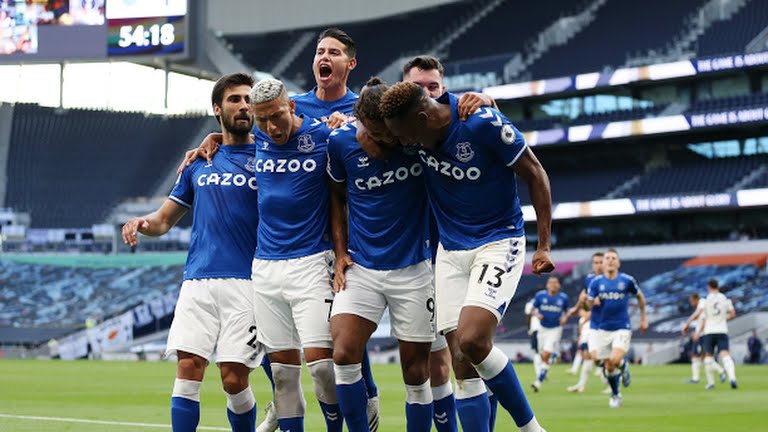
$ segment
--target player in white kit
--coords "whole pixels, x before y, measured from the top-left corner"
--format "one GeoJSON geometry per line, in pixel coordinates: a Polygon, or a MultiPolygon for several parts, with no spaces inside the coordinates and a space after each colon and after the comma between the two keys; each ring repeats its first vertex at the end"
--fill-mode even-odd
{"type": "Polygon", "coordinates": [[[731,389],[738,389],[734,362],[729,352],[729,342],[727,321],[735,317],[736,313],[732,303],[719,289],[719,283],[716,279],[712,279],[707,283],[708,295],[700,301],[696,311],[683,326],[683,331],[686,332],[691,322],[703,316],[703,326],[696,331],[697,336],[701,338],[705,354],[705,372],[707,379],[706,389],[713,389],[715,384],[714,374],[716,370],[714,356],[717,349],[719,356],[730,381],[731,389]]]}

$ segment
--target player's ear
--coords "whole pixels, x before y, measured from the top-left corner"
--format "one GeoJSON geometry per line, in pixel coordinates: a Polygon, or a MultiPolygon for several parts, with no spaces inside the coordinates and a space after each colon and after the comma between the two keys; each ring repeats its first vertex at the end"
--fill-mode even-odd
{"type": "Polygon", "coordinates": [[[351,59],[350,59],[347,66],[347,69],[350,71],[354,69],[356,67],[357,63],[356,57],[351,59]]]}
{"type": "Polygon", "coordinates": [[[417,115],[418,122],[421,124],[426,124],[428,121],[429,116],[428,115],[425,111],[419,111],[417,115]]]}
{"type": "Polygon", "coordinates": [[[295,113],[295,100],[293,99],[289,99],[289,103],[290,113],[293,114],[295,113]]]}
{"type": "Polygon", "coordinates": [[[222,111],[220,107],[216,104],[214,102],[213,107],[213,111],[215,116],[220,116],[222,111]]]}

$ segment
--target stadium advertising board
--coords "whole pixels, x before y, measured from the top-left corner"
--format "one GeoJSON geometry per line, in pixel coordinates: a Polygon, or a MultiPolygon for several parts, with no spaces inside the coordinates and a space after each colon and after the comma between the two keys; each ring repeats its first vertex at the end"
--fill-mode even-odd
{"type": "Polygon", "coordinates": [[[35,1],[19,0],[0,0],[0,63],[57,62],[67,60],[96,61],[119,57],[153,56],[158,55],[182,57],[187,55],[188,9],[188,0],[39,0],[35,1]]]}
{"type": "MultiPolygon", "coordinates": [[[[592,201],[588,202],[560,203],[553,204],[553,219],[560,220],[599,217],[686,211],[691,210],[735,208],[742,208],[768,205],[768,189],[746,189],[731,193],[697,194],[688,194],[592,201]]],[[[522,208],[525,220],[529,222],[536,220],[535,212],[532,205],[527,205],[522,208]]]]}
{"type": "Polygon", "coordinates": [[[482,91],[495,99],[506,100],[576,91],[590,90],[618,86],[645,81],[658,81],[689,77],[704,74],[762,66],[768,65],[768,52],[688,60],[636,67],[622,68],[613,71],[588,73],[567,77],[563,77],[496,86],[485,87],[482,91]]]}
{"type": "Polygon", "coordinates": [[[591,141],[678,132],[682,132],[704,128],[728,126],[753,123],[768,122],[768,106],[755,106],[736,110],[716,111],[698,114],[684,114],[635,120],[613,122],[605,124],[582,125],[559,129],[525,132],[524,135],[529,145],[534,146],[591,141]]]}

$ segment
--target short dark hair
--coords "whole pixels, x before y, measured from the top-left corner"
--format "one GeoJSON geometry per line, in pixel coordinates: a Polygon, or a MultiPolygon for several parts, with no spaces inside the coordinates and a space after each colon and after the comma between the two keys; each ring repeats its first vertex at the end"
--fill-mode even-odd
{"type": "Polygon", "coordinates": [[[356,46],[354,40],[344,31],[334,27],[332,27],[322,31],[319,35],[317,41],[317,45],[324,39],[329,37],[337,40],[342,43],[345,47],[347,56],[350,58],[354,58],[356,55],[356,46]]]}
{"type": "Polygon", "coordinates": [[[382,97],[390,87],[380,78],[375,76],[370,78],[365,84],[359,93],[359,97],[354,107],[354,113],[357,118],[374,121],[383,121],[384,118],[379,107],[382,97]]]}
{"type": "Polygon", "coordinates": [[[599,257],[604,257],[604,253],[602,252],[595,252],[592,256],[592,258],[599,257]]]}
{"type": "Polygon", "coordinates": [[[711,278],[708,282],[707,286],[714,289],[719,288],[719,283],[717,279],[713,278],[711,278]]]}
{"type": "Polygon", "coordinates": [[[415,67],[419,69],[426,70],[438,70],[440,77],[444,77],[444,68],[442,64],[439,59],[433,56],[429,55],[422,55],[413,58],[406,63],[403,67],[403,76],[407,75],[409,71],[415,67]]]}
{"type": "MultiPolygon", "coordinates": [[[[221,107],[225,91],[230,88],[242,85],[246,85],[252,88],[256,80],[251,75],[244,73],[235,73],[222,76],[214,85],[211,96],[212,104],[221,107]]],[[[220,121],[219,116],[215,116],[217,121],[220,121]]]]}
{"type": "Polygon", "coordinates": [[[691,294],[690,298],[695,300],[699,300],[700,299],[700,295],[698,293],[695,293],[691,294]]]}
{"type": "Polygon", "coordinates": [[[400,82],[391,87],[386,91],[381,100],[380,105],[381,113],[384,119],[402,118],[420,105],[426,96],[421,86],[415,83],[409,82],[400,82]]]}
{"type": "Polygon", "coordinates": [[[619,256],[618,251],[614,248],[608,248],[605,253],[612,253],[616,254],[617,258],[619,256]]]}

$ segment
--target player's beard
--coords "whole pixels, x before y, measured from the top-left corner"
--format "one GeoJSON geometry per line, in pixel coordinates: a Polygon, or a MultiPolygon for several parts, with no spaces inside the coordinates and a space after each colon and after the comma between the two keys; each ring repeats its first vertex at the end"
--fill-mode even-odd
{"type": "Polygon", "coordinates": [[[253,123],[250,117],[240,116],[234,117],[234,122],[231,122],[225,118],[222,118],[223,122],[223,127],[231,134],[239,138],[243,137],[249,134],[253,128],[253,123]],[[247,125],[242,125],[236,121],[242,119],[248,119],[247,125]]]}

